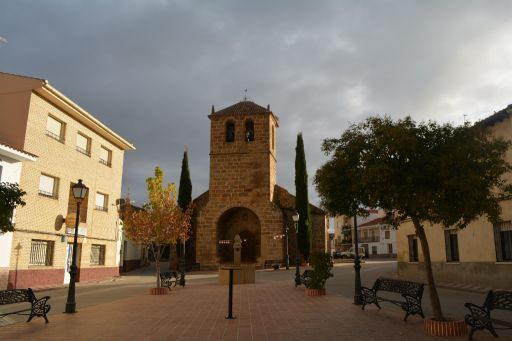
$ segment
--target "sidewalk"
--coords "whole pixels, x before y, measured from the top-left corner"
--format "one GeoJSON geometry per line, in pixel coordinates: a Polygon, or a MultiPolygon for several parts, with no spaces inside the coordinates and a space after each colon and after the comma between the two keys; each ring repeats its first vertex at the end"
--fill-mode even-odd
{"type": "MultiPolygon", "coordinates": [[[[84,308],[74,314],[57,314],[50,316],[50,323],[45,324],[43,319],[37,318],[30,323],[21,323],[0,327],[0,340],[181,340],[185,341],[226,340],[383,340],[435,340],[440,338],[428,337],[422,331],[423,322],[418,316],[412,316],[407,323],[402,322],[403,314],[400,310],[387,306],[380,310],[370,307],[363,311],[346,298],[332,294],[321,297],[306,297],[303,288],[296,288],[289,282],[267,282],[234,286],[234,320],[226,320],[228,287],[212,283],[192,283],[186,287],[174,289],[169,295],[163,296],[140,295],[84,308]]],[[[477,332],[473,338],[478,341],[495,340],[488,332],[477,332]]],[[[443,340],[466,340],[465,336],[459,338],[443,338],[443,340]]],[[[507,340],[504,334],[499,340],[507,340]]]]}

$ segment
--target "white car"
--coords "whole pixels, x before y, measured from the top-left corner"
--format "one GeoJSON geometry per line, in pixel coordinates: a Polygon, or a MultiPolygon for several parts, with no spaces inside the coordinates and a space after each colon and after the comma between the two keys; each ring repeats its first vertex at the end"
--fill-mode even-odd
{"type": "MultiPolygon", "coordinates": [[[[354,247],[352,247],[347,251],[342,251],[339,253],[339,257],[342,258],[346,259],[347,258],[355,258],[355,256],[354,247]]],[[[359,247],[359,256],[360,258],[364,258],[365,256],[365,248],[363,247],[359,247]]]]}

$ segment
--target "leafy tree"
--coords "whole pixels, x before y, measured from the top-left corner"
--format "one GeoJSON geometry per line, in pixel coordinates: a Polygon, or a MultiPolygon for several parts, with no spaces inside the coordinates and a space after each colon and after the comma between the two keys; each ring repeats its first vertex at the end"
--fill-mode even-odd
{"type": "Polygon", "coordinates": [[[299,214],[298,231],[298,248],[304,259],[309,259],[310,251],[312,247],[312,229],[311,216],[308,197],[308,179],[304,147],[302,132],[297,135],[296,155],[295,162],[295,176],[296,198],[295,206],[296,210],[299,214]]]}
{"type": "Polygon", "coordinates": [[[353,214],[363,206],[380,207],[389,212],[388,219],[396,227],[407,218],[411,220],[421,245],[435,320],[444,320],[433,276],[429,247],[424,228],[424,222],[446,226],[455,226],[462,229],[479,216],[485,215],[493,223],[500,219],[500,200],[512,194],[511,186],[504,181],[503,175],[511,169],[511,165],[503,158],[511,142],[493,138],[480,125],[470,126],[466,124],[462,126],[440,125],[434,122],[416,123],[410,117],[395,121],[387,117],[371,117],[362,123],[352,126],[338,139],[324,139],[322,150],[332,157],[317,172],[314,180],[323,206],[333,214],[353,214]]]}
{"type": "Polygon", "coordinates": [[[189,238],[189,234],[191,226],[192,205],[191,204],[184,210],[177,204],[176,197],[176,189],[174,183],[169,183],[164,188],[163,179],[164,175],[160,167],[155,167],[155,177],[150,177],[146,179],[148,194],[148,202],[143,205],[142,209],[137,211],[133,210],[128,197],[126,200],[126,210],[124,216],[124,231],[128,238],[149,248],[155,259],[156,267],[157,287],[160,287],[160,260],[165,247],[168,244],[175,245],[178,241],[185,241],[189,238]]]}
{"type": "Polygon", "coordinates": [[[23,206],[27,203],[21,198],[27,193],[25,191],[21,190],[17,184],[2,182],[0,184],[0,233],[10,232],[14,231],[14,227],[11,220],[13,213],[14,209],[18,206],[23,206]]]}
{"type": "MultiPolygon", "coordinates": [[[[192,201],[192,186],[188,162],[188,154],[186,150],[183,155],[181,172],[178,193],[178,197],[177,201],[179,206],[184,210],[187,208],[192,201]]],[[[182,250],[182,246],[178,243],[176,246],[176,252],[178,257],[183,256],[183,252],[186,250],[182,250]]],[[[188,241],[186,243],[186,249],[189,245],[188,241]]]]}

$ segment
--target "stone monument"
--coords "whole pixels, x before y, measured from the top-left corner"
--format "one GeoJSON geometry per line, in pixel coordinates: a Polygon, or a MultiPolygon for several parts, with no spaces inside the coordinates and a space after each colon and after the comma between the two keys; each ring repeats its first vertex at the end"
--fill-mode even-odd
{"type": "Polygon", "coordinates": [[[255,264],[241,264],[241,258],[242,240],[238,234],[234,237],[233,244],[233,253],[234,251],[233,264],[231,265],[226,265],[222,266],[219,270],[219,284],[229,284],[229,270],[233,268],[233,284],[242,284],[255,283],[255,264]]]}

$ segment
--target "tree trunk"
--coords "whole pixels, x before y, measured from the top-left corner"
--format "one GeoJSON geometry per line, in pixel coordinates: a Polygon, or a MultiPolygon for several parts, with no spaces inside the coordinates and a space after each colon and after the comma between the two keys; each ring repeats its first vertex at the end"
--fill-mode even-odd
{"type": "Polygon", "coordinates": [[[151,245],[151,250],[155,259],[156,277],[156,287],[159,288],[160,288],[160,275],[159,277],[160,271],[160,256],[161,258],[160,249],[160,245],[157,245],[155,251],[155,247],[152,243],[151,245]]]}
{"type": "Polygon", "coordinates": [[[443,315],[439,298],[435,284],[432,268],[429,247],[425,232],[423,227],[418,219],[419,218],[412,218],[413,223],[415,227],[416,234],[420,241],[423,253],[425,268],[427,274],[428,288],[431,303],[434,315],[434,319],[440,321],[445,321],[444,315],[443,315]]]}

